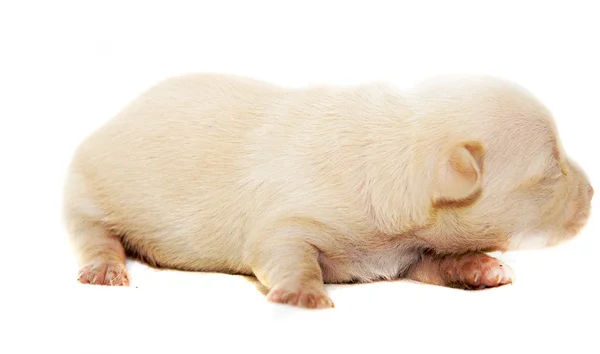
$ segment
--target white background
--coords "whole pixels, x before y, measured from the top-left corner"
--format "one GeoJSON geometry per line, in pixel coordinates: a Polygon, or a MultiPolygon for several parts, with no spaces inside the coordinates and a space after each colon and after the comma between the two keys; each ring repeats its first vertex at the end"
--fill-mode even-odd
{"type": "Polygon", "coordinates": [[[65,171],[73,149],[88,134],[148,86],[168,76],[191,71],[219,71],[251,76],[285,85],[305,86],[314,83],[354,83],[378,79],[406,86],[429,75],[457,72],[487,73],[515,80],[530,89],[554,112],[567,151],[587,170],[593,185],[598,179],[600,72],[600,13],[593,1],[477,1],[312,2],[306,1],[251,1],[139,2],[127,1],[1,1],[0,6],[0,115],[2,232],[0,248],[1,275],[0,352],[127,353],[311,352],[412,353],[435,351],[598,353],[599,313],[598,298],[598,222],[595,216],[577,240],[553,250],[503,254],[502,258],[514,268],[518,278],[514,285],[482,292],[466,292],[405,282],[329,287],[336,309],[325,311],[305,311],[269,304],[247,279],[231,276],[153,270],[139,263],[129,263],[133,285],[129,288],[87,287],[76,283],[77,266],[68,245],[59,214],[60,196],[65,171]]]}

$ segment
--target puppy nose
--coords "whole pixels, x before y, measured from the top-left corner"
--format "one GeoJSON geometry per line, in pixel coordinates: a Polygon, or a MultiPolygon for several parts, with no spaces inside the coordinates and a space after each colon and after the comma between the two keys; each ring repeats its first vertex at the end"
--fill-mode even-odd
{"type": "Polygon", "coordinates": [[[588,196],[590,200],[591,201],[594,194],[594,190],[592,186],[590,184],[588,187],[588,196]]]}

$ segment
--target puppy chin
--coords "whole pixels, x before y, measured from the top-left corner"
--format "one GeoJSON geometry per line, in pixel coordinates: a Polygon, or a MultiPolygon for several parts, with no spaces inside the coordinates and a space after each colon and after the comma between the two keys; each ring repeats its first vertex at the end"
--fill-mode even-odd
{"type": "Polygon", "coordinates": [[[545,248],[555,244],[556,243],[551,242],[552,237],[549,233],[545,232],[535,231],[537,232],[520,232],[515,234],[511,236],[510,241],[508,245],[508,250],[537,250],[545,248]]]}

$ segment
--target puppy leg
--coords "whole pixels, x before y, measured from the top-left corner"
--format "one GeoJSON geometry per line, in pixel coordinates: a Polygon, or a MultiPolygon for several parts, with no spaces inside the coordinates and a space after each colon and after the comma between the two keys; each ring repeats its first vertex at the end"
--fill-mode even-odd
{"type": "Polygon", "coordinates": [[[326,292],[323,280],[321,268],[318,261],[319,250],[309,241],[318,237],[318,232],[313,229],[309,223],[304,224],[300,221],[292,221],[288,222],[280,222],[262,230],[247,247],[247,260],[259,281],[269,289],[267,300],[272,302],[292,305],[307,308],[328,308],[333,307],[333,303],[326,292]]]}
{"type": "Polygon", "coordinates": [[[421,260],[414,265],[409,271],[406,277],[410,279],[425,283],[456,288],[467,289],[480,289],[499,286],[512,283],[514,276],[512,269],[509,266],[497,259],[480,252],[474,252],[461,255],[440,256],[430,253],[424,254],[421,260]]]}
{"type": "Polygon", "coordinates": [[[82,220],[78,220],[73,223],[78,226],[71,229],[71,240],[79,261],[80,267],[78,279],[81,283],[88,284],[123,286],[129,285],[129,280],[125,264],[125,251],[119,239],[106,229],[98,222],[86,222],[82,220]]]}
{"type": "Polygon", "coordinates": [[[102,214],[91,200],[77,175],[73,174],[70,177],[65,200],[65,221],[71,243],[77,257],[80,267],[78,280],[82,283],[89,284],[125,286],[130,284],[125,264],[125,252],[121,241],[111,232],[105,226],[102,221],[102,214]]]}

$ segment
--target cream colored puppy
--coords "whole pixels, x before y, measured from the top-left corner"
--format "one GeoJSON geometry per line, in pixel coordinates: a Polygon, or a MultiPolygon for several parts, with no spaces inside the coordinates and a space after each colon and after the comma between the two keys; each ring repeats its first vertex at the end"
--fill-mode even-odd
{"type": "Polygon", "coordinates": [[[269,290],[267,300],[307,307],[332,307],[323,283],[363,282],[407,278],[432,284],[473,289],[498,286],[513,281],[511,268],[482,252],[517,249],[535,239],[542,246],[555,245],[577,234],[588,218],[593,191],[584,173],[565,154],[549,111],[530,94],[512,83],[485,76],[434,77],[405,92],[383,84],[287,89],[243,77],[212,74],[195,74],[171,78],[149,89],[88,138],[76,150],[65,189],[65,221],[81,265],[79,282],[121,286],[129,283],[125,262],[126,251],[156,266],[192,271],[208,271],[255,275],[269,290]]]}

